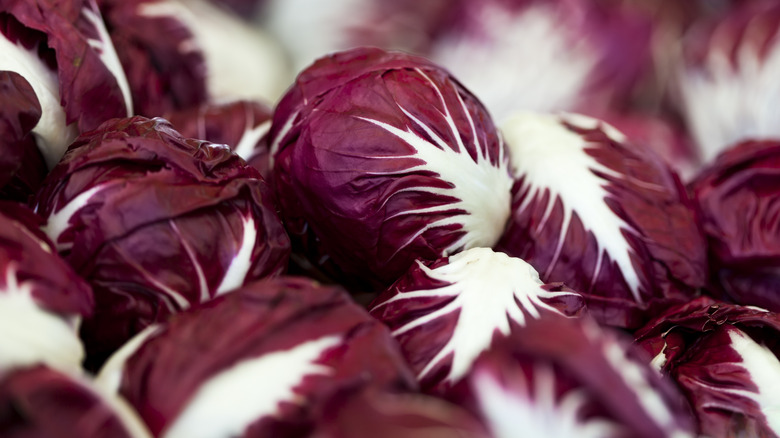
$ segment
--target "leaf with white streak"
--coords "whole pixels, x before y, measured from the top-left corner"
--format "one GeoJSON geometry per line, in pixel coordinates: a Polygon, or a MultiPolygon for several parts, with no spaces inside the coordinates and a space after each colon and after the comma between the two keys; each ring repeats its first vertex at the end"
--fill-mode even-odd
{"type": "MultiPolygon", "coordinates": [[[[527,320],[543,318],[547,311],[561,316],[576,313],[582,304],[580,295],[572,291],[551,289],[545,286],[534,269],[524,261],[484,248],[474,248],[449,257],[447,263],[430,268],[419,262],[406,276],[410,278],[423,274],[425,281],[406,286],[395,286],[372,303],[371,313],[391,326],[393,335],[398,339],[411,363],[416,363],[418,379],[423,380],[429,378],[432,371],[449,363],[450,369],[443,381],[453,383],[467,374],[477,356],[489,347],[495,333],[509,335],[513,326],[524,326],[527,320]],[[426,327],[440,326],[441,319],[455,318],[455,323],[443,344],[435,346],[427,345],[424,352],[414,350],[415,339],[427,334],[426,327]],[[413,307],[418,303],[426,303],[422,309],[416,309],[414,316],[399,323],[388,320],[409,306],[413,307]],[[576,304],[562,309],[552,302],[572,299],[576,304]],[[429,289],[430,284],[437,285],[429,289]]],[[[403,278],[396,285],[405,284],[403,278]]]]}

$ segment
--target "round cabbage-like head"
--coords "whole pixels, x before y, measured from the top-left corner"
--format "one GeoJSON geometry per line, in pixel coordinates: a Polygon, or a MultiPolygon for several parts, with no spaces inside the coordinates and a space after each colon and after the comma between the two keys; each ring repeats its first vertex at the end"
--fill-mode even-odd
{"type": "Polygon", "coordinates": [[[372,318],[339,286],[324,286],[305,278],[280,277],[256,282],[173,317],[169,322],[141,334],[107,362],[97,379],[105,390],[120,393],[135,407],[156,436],[196,438],[200,437],[255,436],[293,437],[308,436],[318,420],[317,415],[328,408],[337,393],[371,387],[381,390],[408,391],[415,389],[415,382],[387,328],[372,318]]]}
{"type": "Polygon", "coordinates": [[[98,311],[83,326],[83,335],[93,355],[106,355],[139,330],[193,304],[203,302],[259,278],[282,273],[286,268],[289,249],[289,240],[277,215],[272,193],[258,173],[225,146],[182,137],[164,119],[133,118],[115,119],[80,137],[60,163],[49,174],[37,196],[37,209],[46,221],[44,228],[60,253],[93,287],[98,311]]]}
{"type": "Polygon", "coordinates": [[[699,210],[703,229],[709,244],[711,268],[711,289],[726,298],[740,304],[761,306],[773,311],[780,311],[780,270],[780,224],[778,198],[780,194],[780,140],[747,141],[733,146],[719,156],[713,163],[703,170],[689,186],[699,210]]]}
{"type": "Polygon", "coordinates": [[[493,245],[501,234],[509,214],[511,180],[505,148],[484,106],[445,70],[419,57],[377,49],[359,48],[323,57],[300,74],[275,111],[269,142],[273,165],[272,178],[289,232],[310,247],[316,245],[314,265],[332,263],[347,275],[385,286],[391,283],[419,258],[434,259],[468,248],[493,245]]]}
{"type": "Polygon", "coordinates": [[[651,364],[660,372],[671,377],[682,390],[697,416],[700,431],[705,436],[780,436],[780,414],[777,407],[780,400],[777,389],[780,359],[777,343],[780,327],[780,315],[762,308],[721,302],[707,297],[702,297],[688,303],[672,308],[660,314],[636,333],[636,342],[653,356],[651,364]]]}

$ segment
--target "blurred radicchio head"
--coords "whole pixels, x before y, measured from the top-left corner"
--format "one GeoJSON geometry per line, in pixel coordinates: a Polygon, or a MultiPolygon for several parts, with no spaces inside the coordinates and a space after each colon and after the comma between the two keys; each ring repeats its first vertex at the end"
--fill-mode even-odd
{"type": "Polygon", "coordinates": [[[679,179],[660,158],[649,149],[636,147],[613,127],[595,119],[575,114],[552,115],[528,113],[519,113],[506,120],[502,130],[511,153],[515,181],[512,216],[506,231],[497,247],[513,256],[524,259],[538,270],[544,282],[563,282],[584,295],[591,313],[602,323],[625,328],[637,328],[656,310],[688,299],[707,283],[707,263],[705,241],[694,216],[692,205],[679,179]]]}
{"type": "Polygon", "coordinates": [[[167,323],[138,335],[146,339],[132,341],[107,362],[96,379],[104,390],[121,394],[136,408],[155,436],[197,438],[240,436],[260,436],[289,437],[309,436],[320,414],[338,393],[372,387],[384,391],[409,391],[415,389],[415,382],[387,328],[372,318],[339,286],[324,286],[305,278],[281,277],[256,282],[175,316],[167,323]]]}
{"type": "Polygon", "coordinates": [[[0,374],[9,369],[41,363],[70,372],[79,372],[84,355],[84,349],[78,337],[78,329],[81,318],[90,316],[93,310],[94,303],[91,289],[53,249],[47,237],[37,229],[43,220],[21,204],[0,201],[0,336],[4,340],[0,344],[0,374]]]}
{"type": "Polygon", "coordinates": [[[777,408],[780,401],[777,389],[780,372],[780,315],[765,309],[719,302],[707,297],[702,297],[691,302],[670,309],[660,314],[635,334],[637,343],[654,357],[653,366],[676,381],[687,397],[697,416],[700,430],[704,436],[743,436],[768,437],[780,435],[780,413],[777,408]]]}
{"type": "Polygon", "coordinates": [[[358,48],[324,57],[303,71],[275,110],[269,139],[273,180],[288,231],[305,245],[316,246],[317,257],[311,257],[314,265],[333,264],[349,277],[363,279],[384,288],[402,274],[417,258],[433,259],[471,247],[494,245],[501,233],[509,213],[511,181],[508,155],[485,107],[445,70],[419,57],[371,48],[358,48]]]}
{"type": "MultiPolygon", "coordinates": [[[[69,145],[80,132],[96,128],[100,123],[113,117],[125,117],[132,114],[132,103],[126,78],[108,34],[95,0],[73,0],[57,2],[42,0],[3,2],[0,9],[0,70],[15,73],[21,77],[13,77],[16,87],[28,88],[22,92],[24,100],[31,102],[29,119],[24,122],[32,124],[32,128],[23,125],[24,130],[30,132],[48,167],[53,167],[60,159],[69,145]]],[[[4,105],[2,111],[4,120],[16,117],[19,110],[15,105],[4,105]]]]}
{"type": "Polygon", "coordinates": [[[471,370],[459,385],[451,391],[450,398],[477,415],[495,438],[514,438],[522,431],[522,436],[545,437],[621,438],[652,437],[695,437],[695,424],[689,408],[673,384],[649,366],[644,352],[636,348],[616,330],[598,326],[592,319],[551,317],[530,320],[526,331],[498,339],[476,359],[471,370]]]}
{"type": "Polygon", "coordinates": [[[456,2],[448,21],[442,25],[427,56],[449,69],[482,100],[496,120],[501,121],[515,110],[545,111],[574,110],[603,108],[618,100],[626,100],[650,62],[650,24],[642,15],[631,13],[629,8],[610,8],[591,0],[464,0],[456,2]]]}
{"type": "Polygon", "coordinates": [[[761,141],[747,141],[728,148],[713,162],[699,173],[689,187],[698,207],[704,232],[709,242],[711,270],[711,290],[725,299],[741,304],[761,306],[773,311],[780,311],[780,220],[778,216],[778,192],[780,188],[780,141],[776,140],[761,141]]]}
{"type": "Polygon", "coordinates": [[[289,240],[276,213],[272,193],[258,173],[225,146],[182,137],[163,119],[136,118],[115,119],[80,137],[62,160],[47,177],[36,199],[36,210],[47,220],[44,228],[60,253],[93,286],[98,312],[84,324],[82,334],[92,352],[100,358],[148,324],[165,319],[168,315],[232,290],[251,280],[281,273],[285,270],[289,251],[289,240]]]}
{"type": "Polygon", "coordinates": [[[486,248],[473,248],[428,264],[419,261],[386,291],[376,298],[369,306],[370,314],[388,326],[399,343],[408,362],[415,372],[423,390],[435,394],[445,394],[469,372],[475,359],[488,348],[495,336],[507,336],[515,332],[523,332],[529,321],[551,317],[579,317],[584,311],[584,301],[580,295],[560,284],[544,284],[534,269],[524,261],[486,248]]]}
{"type": "Polygon", "coordinates": [[[326,2],[315,0],[266,0],[261,11],[262,23],[282,44],[291,58],[295,71],[301,71],[324,54],[362,46],[373,46],[422,54],[426,54],[440,25],[446,21],[457,1],[449,0],[330,0],[326,2]]]}
{"type": "Polygon", "coordinates": [[[772,1],[739,1],[718,15],[702,19],[694,23],[680,42],[673,87],[677,104],[686,121],[690,132],[696,143],[700,157],[705,164],[711,161],[728,146],[744,140],[780,137],[780,114],[776,109],[776,103],[780,97],[780,91],[776,79],[780,70],[780,3],[772,1]]]}
{"type": "Polygon", "coordinates": [[[60,372],[42,365],[14,370],[0,375],[0,411],[2,418],[0,425],[0,434],[5,438],[151,438],[152,436],[133,409],[122,399],[112,395],[103,395],[89,380],[60,372]]]}
{"type": "Polygon", "coordinates": [[[257,101],[241,100],[223,104],[205,104],[182,110],[167,113],[163,115],[182,136],[227,145],[236,154],[245,160],[251,166],[258,170],[263,178],[268,178],[270,171],[267,136],[271,125],[272,110],[269,106],[257,101]]]}
{"type": "Polygon", "coordinates": [[[150,117],[160,116],[166,112],[196,106],[204,102],[221,103],[244,99],[267,101],[275,101],[290,82],[287,64],[281,49],[257,27],[225,8],[221,8],[207,0],[99,0],[120,60],[126,72],[138,114],[150,117]]]}

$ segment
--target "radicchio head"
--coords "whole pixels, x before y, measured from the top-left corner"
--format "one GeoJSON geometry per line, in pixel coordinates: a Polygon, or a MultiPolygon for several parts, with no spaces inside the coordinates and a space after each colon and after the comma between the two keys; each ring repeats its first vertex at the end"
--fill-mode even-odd
{"type": "Polygon", "coordinates": [[[419,57],[369,48],[359,48],[323,57],[301,73],[275,110],[269,141],[273,166],[272,177],[288,231],[317,245],[323,258],[313,258],[315,265],[331,261],[346,274],[386,286],[404,272],[417,258],[433,259],[470,247],[493,245],[501,234],[509,213],[511,178],[504,146],[485,108],[445,70],[419,57]]]}
{"type": "Polygon", "coordinates": [[[689,186],[698,207],[705,235],[709,241],[712,278],[710,286],[712,290],[737,303],[762,306],[774,311],[780,311],[780,226],[778,198],[780,194],[780,141],[748,141],[732,146],[701,172],[689,186]]]}
{"type": "Polygon", "coordinates": [[[617,330],[599,327],[591,318],[572,319],[553,316],[529,321],[525,332],[497,339],[489,349],[477,358],[470,372],[452,392],[451,398],[478,415],[495,438],[513,438],[520,431],[526,436],[540,437],[627,438],[695,437],[695,425],[689,408],[671,381],[666,380],[647,364],[647,357],[617,330]]]}
{"type": "Polygon", "coordinates": [[[98,357],[107,353],[145,326],[191,305],[230,291],[249,281],[285,271],[289,248],[289,240],[276,213],[272,193],[258,173],[225,146],[182,137],[163,119],[134,118],[109,120],[97,130],[82,135],[48,176],[36,198],[37,210],[46,220],[45,230],[61,254],[93,287],[98,310],[82,329],[85,341],[98,357]]]}
{"type": "Polygon", "coordinates": [[[520,113],[506,120],[503,131],[511,153],[515,178],[512,218],[498,248],[525,260],[538,270],[543,281],[561,281],[584,295],[591,313],[602,323],[627,328],[637,328],[657,309],[687,300],[706,284],[707,266],[705,241],[696,221],[690,201],[679,179],[658,156],[649,150],[635,147],[619,132],[609,125],[594,119],[574,114],[555,115],[520,113]]]}
{"type": "Polygon", "coordinates": [[[0,206],[0,340],[0,373],[9,368],[43,363],[49,366],[70,371],[79,371],[84,357],[84,349],[78,337],[79,320],[92,314],[94,304],[92,292],[88,284],[76,275],[72,268],[56,254],[47,238],[36,228],[43,220],[22,205],[3,202],[0,206]]]}
{"type": "Polygon", "coordinates": [[[168,323],[143,334],[147,338],[131,344],[129,350],[119,349],[117,358],[108,361],[97,377],[103,388],[120,393],[136,408],[154,434],[171,438],[211,438],[221,436],[260,436],[291,437],[308,436],[315,424],[315,414],[324,411],[335,395],[343,391],[356,391],[369,386],[384,390],[408,391],[415,388],[414,380],[386,327],[372,318],[338,286],[323,286],[305,278],[281,277],[256,282],[175,316],[168,323]]]}
{"type": "Polygon", "coordinates": [[[219,103],[244,99],[275,101],[290,81],[284,56],[279,47],[259,29],[237,15],[206,0],[99,0],[120,60],[126,71],[138,114],[150,117],[160,116],[166,112],[196,106],[204,102],[219,103]]]}
{"type": "Polygon", "coordinates": [[[419,261],[404,275],[369,305],[369,312],[390,327],[424,390],[432,393],[445,394],[451,386],[467,375],[475,359],[488,348],[496,335],[507,336],[514,332],[522,332],[528,321],[552,316],[579,316],[584,310],[583,298],[561,284],[544,284],[534,269],[524,261],[484,248],[473,248],[426,265],[419,261]]]}
{"type": "Polygon", "coordinates": [[[501,121],[514,110],[549,111],[603,108],[618,98],[624,99],[650,62],[650,24],[637,14],[630,13],[628,8],[611,8],[592,0],[462,0],[454,2],[454,12],[437,36],[427,56],[449,69],[482,100],[495,119],[501,121]]]}
{"type": "Polygon", "coordinates": [[[3,2],[0,9],[0,70],[16,72],[28,81],[41,108],[40,116],[32,131],[36,143],[50,169],[56,164],[79,132],[96,128],[100,123],[113,117],[125,117],[132,114],[132,104],[126,78],[117,57],[95,0],[73,0],[54,2],[43,0],[3,2]]]}
{"type": "Polygon", "coordinates": [[[120,398],[110,395],[106,396],[100,393],[91,382],[86,379],[62,373],[42,365],[26,368],[21,368],[0,375],[0,435],[7,438],[151,438],[152,436],[135,412],[120,398]]]}
{"type": "Polygon", "coordinates": [[[742,1],[723,9],[722,14],[695,22],[680,42],[679,56],[674,73],[676,101],[685,119],[705,165],[731,144],[745,140],[780,136],[780,115],[775,108],[780,92],[776,79],[780,70],[780,3],[769,1],[742,1]]]}
{"type": "Polygon", "coordinates": [[[672,308],[658,316],[636,333],[637,342],[654,357],[652,365],[676,381],[686,395],[698,418],[700,431],[706,436],[740,436],[771,437],[780,435],[780,393],[777,389],[780,375],[780,316],[765,309],[722,303],[704,296],[691,302],[672,308]]]}

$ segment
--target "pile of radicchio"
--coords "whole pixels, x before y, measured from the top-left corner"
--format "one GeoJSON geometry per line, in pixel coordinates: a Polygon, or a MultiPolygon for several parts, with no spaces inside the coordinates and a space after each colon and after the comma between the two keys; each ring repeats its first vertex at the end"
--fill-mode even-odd
{"type": "Polygon", "coordinates": [[[778,127],[780,8],[773,0],[672,1],[662,0],[0,0],[0,437],[37,437],[519,438],[526,437],[658,438],[780,437],[780,131],[778,127]]]}

